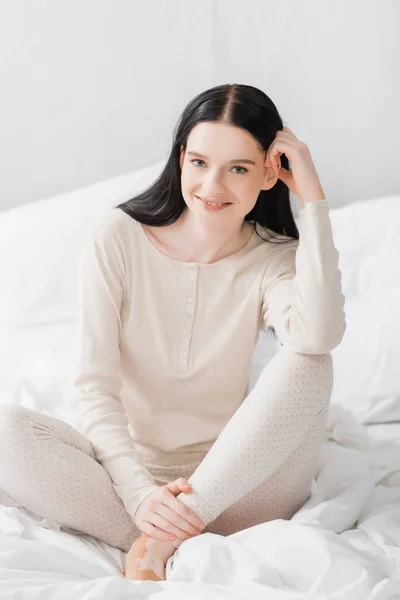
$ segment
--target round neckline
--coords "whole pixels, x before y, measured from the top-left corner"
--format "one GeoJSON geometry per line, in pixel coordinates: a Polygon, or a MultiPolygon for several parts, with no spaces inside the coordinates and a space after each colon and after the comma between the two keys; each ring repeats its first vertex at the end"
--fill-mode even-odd
{"type": "Polygon", "coordinates": [[[215,262],[211,263],[203,263],[192,261],[182,261],[173,258],[165,254],[158,249],[151,241],[147,235],[142,225],[139,221],[135,220],[136,223],[141,235],[144,239],[145,244],[153,254],[158,256],[167,261],[186,266],[191,265],[195,265],[201,267],[207,267],[207,268],[219,265],[223,263],[228,260],[232,259],[245,252],[254,240],[256,236],[256,231],[255,227],[252,234],[246,244],[241,248],[235,252],[215,262]]]}

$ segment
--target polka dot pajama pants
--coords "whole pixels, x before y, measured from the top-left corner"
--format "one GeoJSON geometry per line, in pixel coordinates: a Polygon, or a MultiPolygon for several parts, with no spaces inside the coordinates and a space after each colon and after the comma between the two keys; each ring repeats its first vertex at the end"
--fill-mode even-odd
{"type": "MultiPolygon", "coordinates": [[[[208,526],[202,531],[227,535],[273,519],[290,519],[309,497],[312,480],[315,476],[320,446],[324,436],[333,382],[333,364],[331,354],[298,354],[282,346],[262,371],[254,387],[230,419],[202,461],[198,464],[163,466],[152,471],[157,484],[163,485],[183,475],[193,487],[190,493],[180,493],[177,497],[194,511],[208,526]]],[[[87,534],[127,552],[141,532],[134,524],[113,487],[111,478],[96,458],[92,445],[81,433],[63,421],[24,407],[2,404],[0,408],[0,483],[1,495],[7,505],[23,507],[38,515],[56,523],[64,530],[78,534],[87,534]]],[[[182,542],[177,539],[176,548],[182,542]]]]}

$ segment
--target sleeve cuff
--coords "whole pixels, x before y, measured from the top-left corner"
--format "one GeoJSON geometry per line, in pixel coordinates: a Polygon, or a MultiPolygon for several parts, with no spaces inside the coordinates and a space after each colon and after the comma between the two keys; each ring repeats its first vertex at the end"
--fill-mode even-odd
{"type": "Polygon", "coordinates": [[[318,210],[324,210],[329,209],[329,205],[327,199],[323,199],[315,200],[304,203],[306,204],[300,208],[299,213],[300,214],[307,209],[307,212],[311,210],[311,211],[318,210]]]}
{"type": "Polygon", "coordinates": [[[133,520],[137,510],[144,499],[153,492],[159,489],[160,485],[152,484],[151,485],[147,485],[141,488],[136,492],[133,495],[127,502],[125,507],[127,511],[130,515],[133,520]]]}

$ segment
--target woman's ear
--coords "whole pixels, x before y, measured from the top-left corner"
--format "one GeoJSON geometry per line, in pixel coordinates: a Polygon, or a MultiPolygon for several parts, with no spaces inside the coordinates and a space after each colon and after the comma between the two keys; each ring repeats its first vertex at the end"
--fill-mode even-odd
{"type": "Polygon", "coordinates": [[[278,177],[272,166],[266,166],[264,163],[264,171],[265,171],[263,184],[261,188],[263,190],[268,190],[272,188],[277,182],[278,181],[278,177]]]}

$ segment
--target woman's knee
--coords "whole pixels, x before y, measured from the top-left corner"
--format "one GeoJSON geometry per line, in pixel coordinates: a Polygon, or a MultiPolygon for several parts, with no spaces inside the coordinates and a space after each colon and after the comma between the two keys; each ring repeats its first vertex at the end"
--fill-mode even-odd
{"type": "Polygon", "coordinates": [[[296,352],[290,349],[289,347],[282,345],[277,354],[281,355],[291,362],[296,363],[300,365],[313,367],[322,370],[331,371],[333,367],[333,361],[331,352],[326,353],[322,354],[308,354],[296,352]]]}
{"type": "Polygon", "coordinates": [[[281,346],[274,358],[277,358],[278,376],[284,377],[288,383],[296,381],[302,388],[307,387],[311,389],[317,388],[323,395],[330,396],[333,386],[333,361],[331,353],[317,354],[305,354],[296,352],[285,346],[281,346]]]}
{"type": "Polygon", "coordinates": [[[29,409],[19,406],[8,404],[0,404],[0,443],[4,443],[8,444],[10,440],[15,441],[18,437],[19,433],[24,430],[28,421],[29,413],[29,409]]]}
{"type": "Polygon", "coordinates": [[[309,365],[310,369],[314,372],[326,373],[328,374],[333,371],[333,362],[331,353],[317,354],[305,354],[293,353],[297,355],[298,359],[304,366],[309,365]]]}

